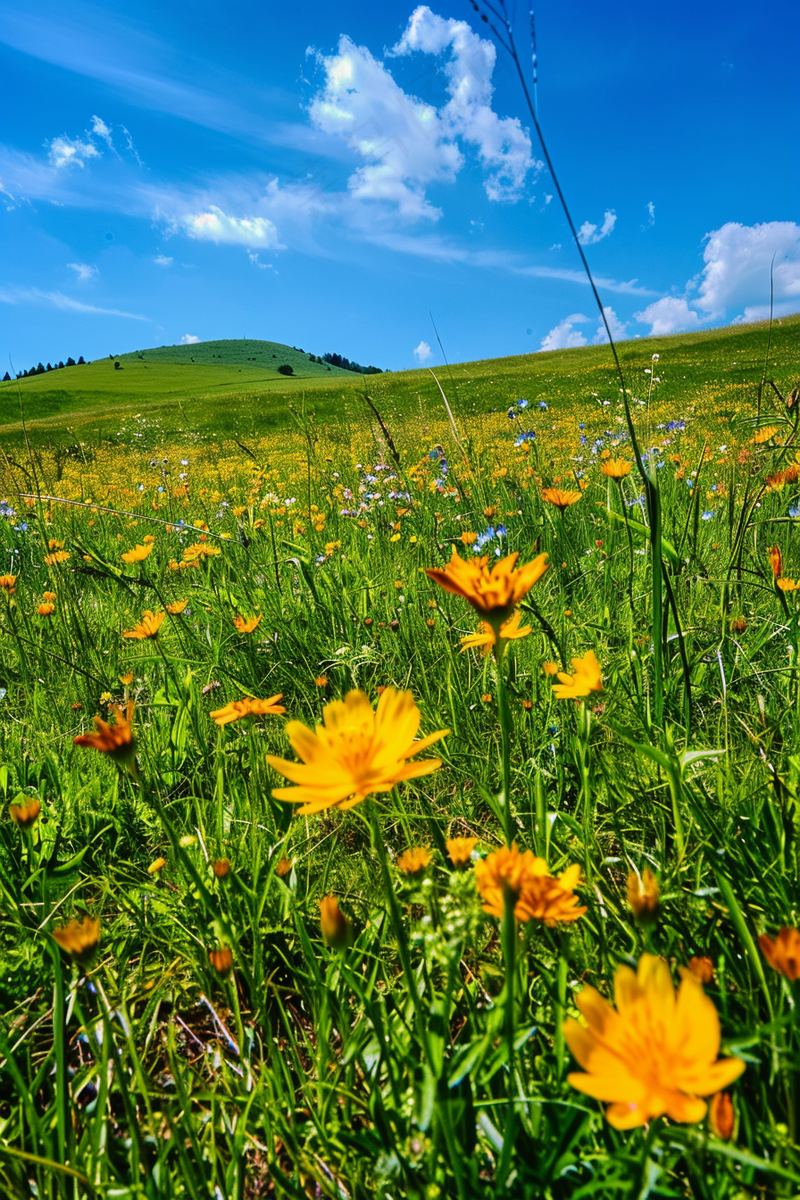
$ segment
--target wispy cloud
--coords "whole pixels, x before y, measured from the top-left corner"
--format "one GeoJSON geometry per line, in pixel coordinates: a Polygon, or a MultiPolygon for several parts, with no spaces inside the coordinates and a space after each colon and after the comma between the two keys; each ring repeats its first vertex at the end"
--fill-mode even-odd
{"type": "Polygon", "coordinates": [[[78,280],[82,282],[97,278],[99,272],[97,266],[81,263],[68,263],[67,267],[75,271],[77,275],[78,280]]]}
{"type": "Polygon", "coordinates": [[[605,210],[603,222],[600,227],[587,221],[583,223],[578,231],[578,241],[585,246],[595,244],[611,234],[615,226],[617,218],[614,210],[605,210]]]}
{"type": "Polygon", "coordinates": [[[0,289],[0,302],[14,305],[27,303],[50,306],[64,310],[97,315],[112,316],[149,322],[151,318],[122,310],[91,305],[67,296],[60,292],[42,290],[35,288],[10,287],[0,289]]]}

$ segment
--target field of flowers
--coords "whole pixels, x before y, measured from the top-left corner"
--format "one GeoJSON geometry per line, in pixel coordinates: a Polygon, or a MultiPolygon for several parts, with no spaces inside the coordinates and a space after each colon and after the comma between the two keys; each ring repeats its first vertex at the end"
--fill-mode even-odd
{"type": "Polygon", "coordinates": [[[797,1196],[800,1185],[800,984],[800,407],[794,326],[768,331],[730,333],[724,349],[751,364],[710,371],[700,338],[690,350],[638,348],[624,396],[592,347],[532,389],[521,366],[486,368],[471,393],[462,367],[419,401],[422,375],[371,381],[371,402],[353,395],[337,417],[295,400],[275,433],[166,428],[157,413],[131,412],[96,439],[7,441],[0,475],[0,1190],[12,1197],[219,1198],[703,1197],[797,1196]]]}

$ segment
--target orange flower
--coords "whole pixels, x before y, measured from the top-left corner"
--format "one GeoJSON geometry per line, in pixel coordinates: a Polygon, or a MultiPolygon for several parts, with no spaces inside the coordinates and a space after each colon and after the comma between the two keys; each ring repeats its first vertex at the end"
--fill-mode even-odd
{"type": "Polygon", "coordinates": [[[212,861],[212,868],[215,876],[220,879],[225,878],[230,870],[231,863],[227,858],[223,858],[212,861]]]}
{"type": "Polygon", "coordinates": [[[236,721],[248,716],[280,715],[286,712],[285,708],[277,703],[282,697],[282,692],[267,699],[260,699],[249,697],[230,702],[225,706],[210,713],[211,718],[220,726],[236,721]]]}
{"type": "Polygon", "coordinates": [[[637,872],[633,871],[629,874],[627,882],[627,896],[629,906],[636,920],[644,924],[651,922],[655,919],[659,904],[660,891],[657,877],[651,872],[649,868],[645,868],[641,876],[637,872]]]}
{"type": "Polygon", "coordinates": [[[709,1106],[709,1123],[714,1135],[726,1142],[732,1138],[735,1126],[735,1113],[730,1095],[726,1092],[718,1092],[712,1099],[709,1106]]]}
{"type": "Polygon", "coordinates": [[[315,678],[315,686],[318,688],[323,688],[327,686],[328,682],[328,678],[324,675],[320,675],[315,678]]]}
{"type": "Polygon", "coordinates": [[[283,878],[290,873],[292,866],[291,860],[287,856],[282,856],[276,865],[275,872],[280,878],[283,878]]]}
{"type": "Polygon", "coordinates": [[[119,706],[114,710],[115,722],[112,726],[97,715],[93,719],[97,732],[92,734],[77,735],[73,740],[75,745],[87,748],[93,748],[102,753],[108,754],[114,761],[124,765],[133,764],[135,752],[135,742],[131,721],[134,706],[133,701],[129,700],[125,714],[119,706]]]}
{"type": "Polygon", "coordinates": [[[159,873],[166,865],[166,859],[163,857],[159,857],[149,865],[147,869],[149,875],[153,875],[159,873]]]}
{"type": "Polygon", "coordinates": [[[209,951],[209,960],[210,964],[216,973],[221,976],[227,975],[231,970],[233,966],[233,957],[231,949],[225,946],[215,949],[209,951]]]}
{"type": "Polygon", "coordinates": [[[451,838],[446,841],[446,850],[452,866],[458,869],[465,867],[471,862],[472,853],[479,840],[473,837],[464,837],[462,838],[451,838]]]}
{"type": "Polygon", "coordinates": [[[55,610],[55,605],[51,602],[42,602],[37,608],[37,613],[41,616],[50,616],[55,610]]]}
{"type": "Polygon", "coordinates": [[[446,590],[467,600],[482,619],[497,629],[510,618],[515,607],[547,570],[546,554],[541,554],[530,563],[516,570],[517,552],[495,562],[490,570],[487,555],[475,560],[463,561],[454,546],[448,568],[428,568],[426,574],[446,590]]]}
{"type": "Polygon", "coordinates": [[[152,543],[148,544],[139,544],[128,551],[121,554],[121,560],[127,564],[133,564],[141,562],[147,558],[153,549],[152,543]]]}
{"type": "Polygon", "coordinates": [[[581,493],[578,491],[565,490],[551,487],[542,490],[542,499],[558,508],[563,512],[566,508],[578,502],[581,498],[581,493]]]}
{"type": "Polygon", "coordinates": [[[43,594],[43,601],[52,601],[56,599],[56,593],[51,591],[44,591],[43,594]]]}
{"type": "Polygon", "coordinates": [[[263,617],[260,615],[247,618],[237,615],[233,620],[233,624],[240,633],[252,633],[258,627],[263,617]]]}
{"type": "Polygon", "coordinates": [[[688,968],[702,984],[707,984],[713,981],[714,975],[714,967],[711,959],[704,956],[693,956],[689,961],[688,968]]]}
{"type": "Polygon", "coordinates": [[[79,965],[84,966],[88,964],[94,956],[99,942],[100,924],[98,920],[85,916],[80,921],[73,919],[65,925],[53,929],[52,935],[62,950],[68,953],[79,965]]]}
{"type": "Polygon", "coordinates": [[[186,599],[180,599],[166,605],[166,611],[172,615],[180,615],[186,609],[188,602],[186,599]]]}
{"type": "Polygon", "coordinates": [[[430,865],[432,858],[429,848],[420,846],[409,848],[396,858],[396,865],[403,874],[414,876],[420,874],[430,865]]]}
{"type": "Polygon", "coordinates": [[[353,689],[343,700],[330,703],[323,708],[323,723],[312,730],[296,720],[287,724],[288,741],[302,762],[292,762],[269,755],[266,761],[280,774],[299,786],[272,790],[274,797],[303,805],[298,811],[302,816],[333,808],[349,809],[372,794],[389,792],[399,782],[429,774],[441,767],[441,759],[430,759],[414,763],[407,761],[446,735],[448,730],[440,730],[415,741],[422,715],[409,692],[387,687],[380,697],[375,711],[365,693],[353,689]]]}
{"type": "Polygon", "coordinates": [[[601,470],[604,475],[609,477],[618,481],[630,474],[632,467],[632,463],[627,460],[619,458],[607,458],[601,465],[601,470]]]}
{"type": "Polygon", "coordinates": [[[164,612],[154,613],[150,610],[145,610],[141,621],[131,630],[123,632],[123,638],[129,639],[142,640],[154,638],[157,636],[166,614],[164,612]]]}
{"type": "Polygon", "coordinates": [[[800,929],[789,927],[782,927],[774,940],[764,933],[759,938],[759,944],[767,961],[772,968],[793,982],[800,978],[800,929]]]}
{"type": "Polygon", "coordinates": [[[578,907],[578,900],[573,891],[580,881],[580,867],[574,864],[557,879],[549,876],[545,860],[534,856],[531,851],[520,852],[515,843],[491,853],[475,864],[476,883],[484,903],[484,911],[499,917],[503,916],[505,908],[505,897],[508,893],[515,901],[514,915],[519,921],[539,920],[551,927],[561,922],[573,922],[588,910],[584,907],[578,907]]]}
{"type": "Polygon", "coordinates": [[[481,628],[479,632],[467,635],[460,639],[462,652],[472,648],[480,647],[482,653],[485,657],[500,644],[508,640],[520,639],[529,635],[532,631],[530,626],[520,627],[521,616],[517,610],[500,628],[496,636],[493,627],[486,622],[481,622],[481,628]]]}
{"type": "Polygon", "coordinates": [[[19,828],[26,832],[33,828],[40,816],[41,806],[39,799],[31,798],[24,804],[12,803],[9,808],[9,815],[19,828]]]}
{"type": "Polygon", "coordinates": [[[592,692],[603,691],[601,667],[593,651],[589,650],[582,658],[573,658],[572,664],[575,675],[570,675],[565,672],[558,672],[559,683],[553,685],[553,692],[556,697],[562,699],[586,697],[592,692]]]}
{"type": "Polygon", "coordinates": [[[120,682],[125,686],[130,685],[133,681],[134,677],[134,673],[132,670],[120,675],[119,678],[120,682]]]}
{"type": "Polygon", "coordinates": [[[776,580],[776,584],[779,589],[784,592],[790,592],[800,589],[800,580],[793,580],[783,577],[781,577],[776,580]]]}
{"type": "Polygon", "coordinates": [[[768,552],[769,560],[772,568],[773,576],[776,580],[782,575],[782,555],[780,547],[776,545],[770,548],[768,552]]]}
{"type": "Polygon", "coordinates": [[[616,1130],[632,1129],[665,1114],[676,1122],[695,1123],[703,1119],[708,1107],[702,1098],[727,1088],[746,1068],[740,1058],[717,1059],[720,1046],[720,1027],[717,1012],[694,975],[686,969],[676,996],[666,961],[645,953],[640,959],[636,974],[629,966],[618,967],[615,979],[616,1010],[592,987],[583,987],[575,1001],[586,1022],[586,1027],[570,1017],[564,1024],[564,1036],[572,1053],[586,1073],[570,1073],[567,1080],[577,1090],[610,1104],[605,1116],[616,1130]]]}
{"type": "Polygon", "coordinates": [[[477,533],[470,531],[463,531],[460,535],[461,543],[467,546],[472,545],[477,539],[477,533]]]}
{"type": "Polygon", "coordinates": [[[44,561],[46,565],[55,565],[67,562],[70,558],[70,553],[64,550],[57,550],[56,552],[48,554],[45,558],[44,561]]]}
{"type": "Polygon", "coordinates": [[[763,427],[757,430],[753,439],[755,444],[763,444],[769,441],[777,434],[778,430],[777,426],[772,425],[763,427]]]}
{"type": "Polygon", "coordinates": [[[18,575],[4,574],[0,576],[0,591],[6,592],[6,595],[10,596],[14,594],[16,589],[15,587],[18,575]]]}
{"type": "Polygon", "coordinates": [[[351,937],[351,924],[347,917],[340,909],[337,898],[332,895],[326,895],[320,902],[320,925],[323,936],[328,944],[334,947],[339,948],[347,944],[351,937]]]}

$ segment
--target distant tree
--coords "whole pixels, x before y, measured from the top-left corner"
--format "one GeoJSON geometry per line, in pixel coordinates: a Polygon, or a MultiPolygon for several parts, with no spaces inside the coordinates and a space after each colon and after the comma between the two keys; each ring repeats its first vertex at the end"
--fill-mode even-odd
{"type": "Polygon", "coordinates": [[[83,356],[80,356],[78,360],[77,366],[78,365],[86,365],[85,361],[83,356]]]}
{"type": "Polygon", "coordinates": [[[66,363],[66,366],[70,367],[71,366],[75,366],[76,364],[75,360],[71,357],[69,357],[66,363]]]}
{"type": "Polygon", "coordinates": [[[49,372],[53,370],[54,369],[50,363],[49,361],[46,367],[46,371],[49,372]]]}
{"type": "Polygon", "coordinates": [[[336,353],[327,353],[322,355],[322,360],[338,367],[342,369],[358,373],[369,374],[382,373],[382,369],[372,366],[363,366],[346,358],[336,353]]]}
{"type": "Polygon", "coordinates": [[[45,373],[45,368],[40,361],[35,370],[35,372],[37,375],[45,373]]]}
{"type": "Polygon", "coordinates": [[[120,370],[121,368],[121,364],[119,360],[114,361],[114,369],[116,370],[120,370]]]}
{"type": "Polygon", "coordinates": [[[65,365],[63,361],[59,361],[57,365],[58,369],[62,369],[66,366],[65,365]]]}
{"type": "Polygon", "coordinates": [[[3,382],[8,381],[10,381],[10,377],[8,372],[7,370],[3,378],[3,382]]]}
{"type": "Polygon", "coordinates": [[[293,367],[288,364],[283,364],[277,367],[278,373],[286,376],[290,376],[294,374],[293,367]]]}

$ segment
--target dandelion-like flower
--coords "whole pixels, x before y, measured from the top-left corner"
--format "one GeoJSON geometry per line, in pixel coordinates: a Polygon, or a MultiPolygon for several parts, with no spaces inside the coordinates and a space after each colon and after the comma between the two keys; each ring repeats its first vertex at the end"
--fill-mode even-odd
{"type": "Polygon", "coordinates": [[[239,632],[248,634],[254,632],[262,620],[261,614],[247,618],[237,615],[233,620],[233,624],[239,632]]]}
{"type": "Polygon", "coordinates": [[[188,605],[188,601],[185,599],[180,599],[166,605],[166,611],[172,615],[179,615],[183,613],[188,605]]]}
{"type": "Polygon", "coordinates": [[[302,804],[298,812],[304,816],[331,808],[349,809],[372,794],[389,792],[398,782],[430,774],[441,766],[441,759],[429,759],[418,762],[407,761],[447,735],[448,730],[441,730],[415,741],[421,715],[411,693],[389,687],[381,694],[375,711],[365,693],[355,690],[348,693],[344,700],[330,703],[323,708],[323,723],[312,730],[297,720],[287,723],[288,740],[302,762],[293,762],[267,755],[268,764],[298,786],[294,788],[280,788],[273,791],[275,798],[302,804]]]}
{"type": "Polygon", "coordinates": [[[332,895],[326,895],[320,902],[320,926],[323,936],[328,944],[334,947],[339,948],[347,944],[351,936],[351,925],[349,920],[339,907],[337,898],[332,895]]]}
{"type": "Polygon", "coordinates": [[[772,968],[793,982],[800,978],[800,929],[789,927],[782,927],[774,940],[766,934],[762,934],[758,940],[762,951],[767,961],[772,968]]]}
{"type": "Polygon", "coordinates": [[[492,626],[487,622],[481,622],[481,628],[479,632],[467,635],[460,639],[462,652],[472,648],[480,647],[482,653],[485,657],[502,642],[509,640],[521,639],[529,635],[532,631],[530,626],[520,627],[521,618],[519,612],[515,612],[500,628],[496,633],[492,626]]]}
{"type": "Polygon", "coordinates": [[[0,590],[8,596],[12,596],[15,592],[16,588],[17,575],[8,574],[0,575],[0,590]]]}
{"type": "Polygon", "coordinates": [[[557,878],[550,876],[545,860],[534,856],[530,850],[520,851],[515,843],[489,854],[475,865],[475,877],[478,890],[484,902],[484,911],[498,917],[504,915],[506,894],[515,899],[514,916],[521,921],[538,920],[551,927],[563,922],[573,922],[588,910],[580,906],[574,891],[580,880],[580,867],[575,863],[557,878]]]}
{"type": "Polygon", "coordinates": [[[775,581],[778,588],[784,592],[790,592],[800,590],[800,579],[795,580],[785,577],[780,577],[775,581]]]}
{"type": "Polygon", "coordinates": [[[138,544],[128,551],[121,554],[121,560],[127,564],[134,564],[142,562],[148,557],[153,548],[152,542],[148,544],[138,544]]]}
{"type": "Polygon", "coordinates": [[[473,852],[478,842],[477,838],[473,837],[449,838],[445,844],[448,857],[453,867],[457,869],[462,869],[470,864],[473,852]]]}
{"type": "Polygon", "coordinates": [[[248,716],[280,715],[286,712],[285,708],[277,703],[282,697],[282,692],[267,699],[259,699],[251,697],[246,697],[229,703],[225,706],[210,713],[211,718],[220,726],[236,721],[248,716]]]}
{"type": "Polygon", "coordinates": [[[37,611],[38,615],[45,617],[51,616],[55,610],[55,605],[49,601],[44,601],[37,606],[37,611]]]}
{"type": "Polygon", "coordinates": [[[490,570],[487,556],[468,561],[462,560],[454,546],[451,559],[446,568],[428,568],[426,574],[446,590],[463,598],[473,607],[480,617],[494,627],[499,627],[510,618],[516,606],[547,570],[546,553],[540,554],[531,562],[517,569],[517,551],[495,562],[490,570]]]}
{"type": "Polygon", "coordinates": [[[745,1063],[737,1057],[719,1059],[720,1029],[717,1012],[698,979],[687,969],[682,970],[682,980],[676,995],[667,963],[654,955],[642,955],[636,972],[624,965],[615,972],[615,1009],[592,987],[584,987],[575,1001],[587,1025],[570,1018],[564,1023],[564,1036],[573,1055],[586,1073],[571,1072],[567,1080],[579,1091],[610,1104],[605,1116],[615,1129],[632,1129],[664,1114],[677,1122],[694,1123],[703,1119],[708,1108],[704,1098],[728,1087],[745,1070],[745,1063]]]}
{"type": "Polygon", "coordinates": [[[97,733],[79,735],[74,738],[74,744],[86,748],[92,748],[107,755],[115,761],[123,765],[133,764],[135,753],[135,740],[131,722],[134,706],[133,700],[129,700],[125,712],[119,707],[114,710],[115,724],[108,723],[98,716],[93,718],[97,733]]]}
{"type": "Polygon", "coordinates": [[[158,634],[166,615],[164,612],[155,613],[150,610],[144,610],[141,621],[131,630],[123,632],[123,639],[143,640],[155,638],[158,634]]]}
{"type": "Polygon", "coordinates": [[[430,864],[432,860],[432,855],[428,847],[417,846],[409,848],[397,857],[396,864],[399,870],[405,875],[414,876],[421,874],[430,864]]]}
{"type": "Polygon", "coordinates": [[[44,563],[49,566],[61,564],[67,562],[71,557],[69,552],[64,550],[58,550],[45,556],[44,563]]]}
{"type": "Polygon", "coordinates": [[[577,491],[567,490],[552,487],[541,490],[542,499],[556,507],[563,512],[567,508],[578,502],[581,498],[581,493],[577,491]]]}
{"type": "Polygon", "coordinates": [[[35,798],[31,798],[24,803],[12,803],[9,808],[9,815],[19,828],[26,832],[31,830],[39,819],[41,811],[41,802],[35,798]]]}
{"type": "Polygon", "coordinates": [[[753,442],[758,445],[764,444],[772,439],[778,432],[778,426],[770,425],[758,429],[754,435],[753,442]]]}
{"type": "Polygon", "coordinates": [[[606,476],[615,480],[619,481],[631,473],[632,463],[627,460],[619,458],[609,458],[601,463],[601,472],[606,476]]]}
{"type": "Polygon", "coordinates": [[[636,920],[643,924],[651,922],[655,919],[659,905],[660,891],[657,877],[646,867],[640,876],[635,870],[630,873],[627,882],[627,896],[629,906],[636,920]]]}
{"type": "Polygon", "coordinates": [[[75,962],[82,966],[87,965],[95,955],[99,942],[100,924],[99,920],[86,916],[79,921],[74,918],[65,925],[53,929],[52,934],[59,946],[72,957],[75,962]]]}
{"type": "Polygon", "coordinates": [[[560,699],[580,698],[587,696],[593,692],[603,691],[602,678],[602,670],[593,650],[589,650],[582,658],[572,658],[573,675],[563,672],[558,672],[559,683],[553,685],[553,694],[560,699]]]}

